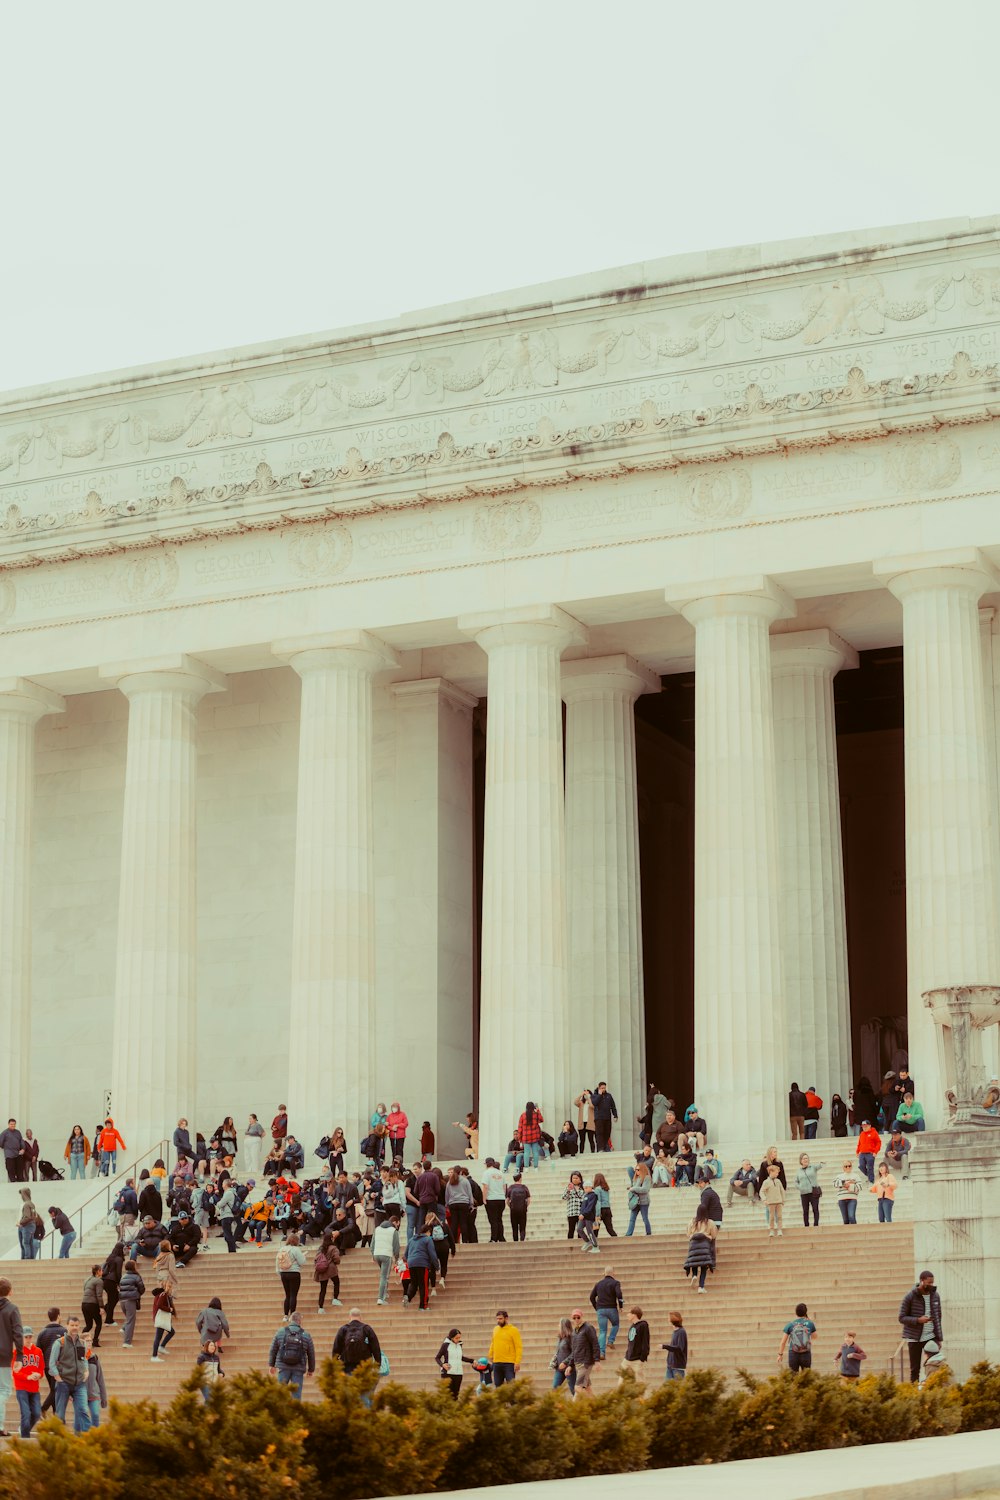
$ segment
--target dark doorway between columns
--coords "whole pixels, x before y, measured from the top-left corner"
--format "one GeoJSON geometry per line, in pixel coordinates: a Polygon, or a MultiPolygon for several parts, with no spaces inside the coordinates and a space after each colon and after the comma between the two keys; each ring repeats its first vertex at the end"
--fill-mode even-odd
{"type": "MultiPolygon", "coordinates": [[[[897,647],[862,652],[858,669],[840,673],[834,681],[844,850],[854,1077],[868,1072],[873,1085],[905,1045],[906,1006],[902,650],[897,647]]],[[[664,676],[662,694],[642,696],[636,706],[642,920],[646,1026],[647,1078],[684,1107],[694,1099],[694,673],[664,676]]],[[[845,1078],[839,1091],[845,1096],[852,1080],[845,1078]]]]}

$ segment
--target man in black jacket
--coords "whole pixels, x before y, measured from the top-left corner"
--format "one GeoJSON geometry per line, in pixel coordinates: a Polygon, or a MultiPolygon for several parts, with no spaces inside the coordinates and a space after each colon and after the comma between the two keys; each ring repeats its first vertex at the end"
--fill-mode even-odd
{"type": "Polygon", "coordinates": [[[571,1358],[576,1374],[576,1379],[574,1399],[578,1399],[582,1395],[592,1398],[592,1371],[594,1366],[602,1356],[598,1336],[593,1326],[584,1320],[582,1309],[575,1309],[571,1316],[573,1328],[571,1351],[571,1358]]]}
{"type": "Polygon", "coordinates": [[[917,1285],[905,1295],[899,1309],[898,1320],[902,1327],[902,1334],[908,1346],[911,1381],[916,1382],[919,1377],[924,1346],[932,1340],[938,1345],[939,1351],[943,1343],[940,1295],[935,1285],[933,1271],[925,1270],[920,1273],[917,1285]]]}
{"type": "Polygon", "coordinates": [[[46,1380],[48,1384],[49,1393],[41,1408],[42,1418],[48,1410],[55,1411],[55,1395],[56,1379],[49,1374],[48,1363],[50,1349],[55,1340],[65,1334],[67,1328],[59,1322],[60,1311],[59,1307],[51,1307],[47,1314],[49,1322],[40,1330],[36,1340],[36,1345],[42,1352],[46,1380]]]}
{"type": "Polygon", "coordinates": [[[715,1223],[717,1228],[722,1228],[723,1210],[718,1193],[710,1183],[706,1183],[702,1190],[700,1199],[701,1205],[707,1209],[709,1216],[715,1223]]]}
{"type": "Polygon", "coordinates": [[[338,1329],[332,1348],[332,1356],[341,1360],[346,1374],[351,1375],[365,1360],[371,1360],[377,1365],[381,1365],[382,1353],[378,1339],[373,1329],[362,1321],[360,1309],[355,1307],[350,1309],[349,1321],[338,1329]]]}
{"type": "Polygon", "coordinates": [[[178,1266],[186,1266],[196,1257],[201,1240],[201,1233],[186,1211],[182,1210],[175,1221],[170,1223],[168,1235],[178,1266]]]}
{"type": "Polygon", "coordinates": [[[593,1109],[596,1141],[596,1149],[604,1153],[610,1149],[610,1139],[612,1131],[612,1121],[618,1121],[618,1111],[613,1097],[608,1091],[606,1082],[601,1081],[591,1095],[591,1104],[593,1109]]]}
{"type": "Polygon", "coordinates": [[[20,1358],[24,1342],[21,1316],[18,1306],[8,1299],[12,1289],[10,1281],[5,1278],[0,1280],[0,1424],[4,1429],[1,1436],[8,1436],[5,1427],[6,1406],[13,1393],[12,1360],[15,1350],[20,1358]]]}
{"type": "Polygon", "coordinates": [[[164,1226],[155,1220],[151,1215],[147,1215],[130,1249],[130,1259],[134,1263],[138,1255],[148,1258],[154,1258],[159,1252],[161,1242],[168,1237],[164,1226]]]}
{"type": "Polygon", "coordinates": [[[621,1285],[614,1275],[613,1268],[608,1266],[602,1279],[597,1282],[590,1294],[590,1303],[597,1313],[598,1327],[599,1359],[606,1359],[606,1348],[613,1348],[619,1327],[619,1312],[623,1305],[623,1297],[621,1285]],[[610,1340],[607,1334],[610,1327],[610,1340]]]}

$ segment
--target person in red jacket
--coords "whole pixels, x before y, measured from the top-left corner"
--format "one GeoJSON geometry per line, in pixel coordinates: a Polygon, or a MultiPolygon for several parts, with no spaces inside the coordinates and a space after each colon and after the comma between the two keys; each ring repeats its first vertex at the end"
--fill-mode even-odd
{"type": "Polygon", "coordinates": [[[41,1418],[40,1383],[45,1372],[43,1351],[33,1341],[33,1329],[26,1326],[22,1328],[23,1343],[19,1358],[18,1351],[14,1350],[12,1364],[14,1390],[20,1411],[20,1435],[23,1440],[29,1438],[33,1427],[41,1418]]]}
{"type": "Polygon", "coordinates": [[[816,1091],[815,1086],[811,1084],[807,1089],[805,1094],[807,1106],[805,1121],[805,1140],[816,1139],[819,1120],[819,1112],[823,1106],[823,1101],[816,1091]]]}
{"type": "Polygon", "coordinates": [[[524,1155],[524,1170],[530,1166],[539,1167],[541,1152],[541,1126],[543,1119],[541,1112],[532,1101],[528,1101],[519,1119],[516,1135],[521,1144],[524,1155]]]}
{"type": "Polygon", "coordinates": [[[870,1121],[863,1119],[861,1131],[858,1138],[856,1150],[859,1168],[865,1175],[870,1183],[874,1183],[875,1169],[875,1158],[881,1151],[882,1142],[878,1130],[873,1127],[870,1121]]]}
{"type": "Polygon", "coordinates": [[[113,1118],[109,1116],[104,1122],[104,1126],[99,1135],[98,1142],[100,1153],[100,1175],[108,1175],[109,1167],[113,1176],[116,1172],[117,1151],[119,1147],[124,1151],[126,1147],[125,1142],[115,1127],[113,1118]]]}

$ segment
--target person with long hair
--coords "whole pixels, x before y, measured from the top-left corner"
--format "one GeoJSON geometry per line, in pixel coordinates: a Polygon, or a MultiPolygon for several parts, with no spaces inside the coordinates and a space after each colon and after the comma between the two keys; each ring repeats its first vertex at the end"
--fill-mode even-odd
{"type": "Polygon", "coordinates": [[[565,1382],[571,1398],[575,1395],[575,1367],[572,1361],[573,1323],[567,1316],[560,1321],[557,1343],[551,1362],[553,1373],[552,1390],[559,1389],[565,1382]]]}
{"type": "Polygon", "coordinates": [[[693,1287],[697,1278],[698,1293],[704,1293],[707,1273],[716,1269],[715,1244],[717,1232],[715,1224],[709,1217],[707,1208],[700,1203],[688,1228],[689,1241],[687,1254],[684,1264],[685,1275],[690,1278],[693,1287]]]}
{"type": "Polygon", "coordinates": [[[847,1106],[839,1093],[832,1095],[830,1115],[831,1136],[838,1138],[845,1138],[848,1133],[848,1111],[847,1106]]]}
{"type": "Polygon", "coordinates": [[[625,1237],[631,1237],[634,1233],[637,1218],[641,1216],[647,1237],[652,1234],[649,1218],[649,1197],[652,1184],[650,1170],[644,1162],[638,1162],[628,1192],[629,1221],[625,1237]]]}
{"type": "Polygon", "coordinates": [[[567,1204],[567,1239],[572,1241],[576,1236],[580,1207],[584,1194],[583,1176],[581,1172],[575,1171],[571,1173],[568,1185],[562,1196],[562,1201],[567,1204]]]}
{"type": "Polygon", "coordinates": [[[478,1160],[479,1129],[477,1117],[473,1112],[468,1112],[466,1118],[466,1124],[458,1121],[452,1122],[466,1137],[466,1145],[464,1153],[466,1159],[478,1160]]]}
{"type": "Polygon", "coordinates": [[[544,1117],[534,1102],[528,1100],[519,1120],[516,1135],[521,1143],[524,1154],[524,1170],[533,1165],[536,1170],[540,1164],[541,1150],[541,1127],[544,1117]]]}
{"type": "Polygon", "coordinates": [[[445,1198],[448,1214],[456,1243],[464,1240],[468,1243],[471,1211],[474,1202],[469,1178],[454,1167],[448,1171],[445,1198]]]}
{"type": "Polygon", "coordinates": [[[81,1125],[77,1124],[73,1126],[64,1151],[64,1156],[68,1163],[70,1180],[83,1179],[91,1156],[90,1142],[81,1125]]]}
{"type": "Polygon", "coordinates": [[[473,1360],[462,1353],[462,1334],[458,1328],[452,1328],[439,1348],[435,1356],[435,1360],[441,1372],[441,1376],[447,1380],[450,1394],[457,1401],[463,1380],[462,1364],[466,1363],[473,1365],[473,1360]]]}
{"type": "Polygon", "coordinates": [[[869,1191],[877,1197],[878,1223],[891,1223],[894,1199],[897,1186],[897,1182],[887,1162],[883,1161],[879,1164],[875,1181],[871,1186],[869,1191]]]}
{"type": "Polygon", "coordinates": [[[609,1237],[617,1237],[613,1222],[609,1183],[603,1173],[594,1173],[593,1188],[598,1197],[598,1206],[600,1217],[609,1237]]]}

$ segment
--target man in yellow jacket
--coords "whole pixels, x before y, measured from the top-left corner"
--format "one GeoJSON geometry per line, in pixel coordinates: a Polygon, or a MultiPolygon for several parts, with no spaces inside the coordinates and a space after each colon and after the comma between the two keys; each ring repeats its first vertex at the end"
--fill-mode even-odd
{"type": "Polygon", "coordinates": [[[507,1310],[498,1310],[496,1314],[496,1324],[491,1339],[488,1356],[492,1364],[493,1386],[498,1387],[514,1379],[520,1368],[523,1350],[520,1332],[509,1320],[507,1310]]]}

